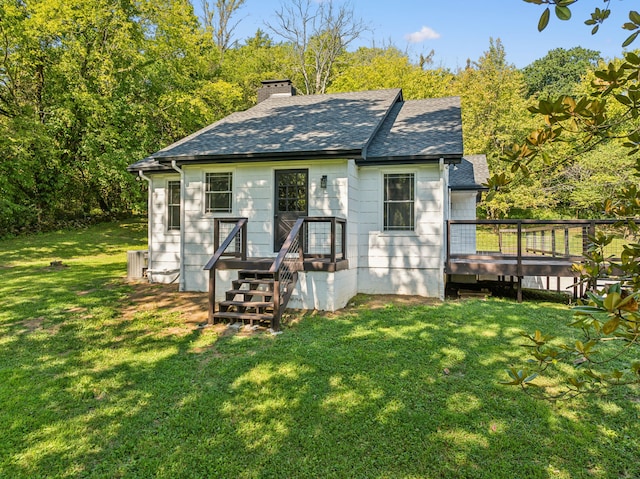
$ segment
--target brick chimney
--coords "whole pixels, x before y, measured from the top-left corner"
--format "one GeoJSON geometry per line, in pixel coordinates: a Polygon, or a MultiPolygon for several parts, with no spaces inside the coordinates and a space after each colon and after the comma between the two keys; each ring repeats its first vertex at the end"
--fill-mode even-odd
{"type": "Polygon", "coordinates": [[[296,94],[296,91],[292,84],[291,80],[287,79],[282,80],[266,80],[261,82],[262,86],[257,90],[258,97],[257,102],[259,103],[274,95],[281,96],[292,96],[296,94]]]}

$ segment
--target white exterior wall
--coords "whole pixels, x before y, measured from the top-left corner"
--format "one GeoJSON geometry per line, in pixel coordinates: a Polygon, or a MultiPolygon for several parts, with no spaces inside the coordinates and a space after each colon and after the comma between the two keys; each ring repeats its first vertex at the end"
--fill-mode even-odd
{"type": "MultiPolygon", "coordinates": [[[[451,220],[474,220],[477,218],[476,213],[476,203],[477,191],[450,191],[451,205],[451,220]]],[[[454,225],[451,231],[451,254],[476,254],[476,225],[454,225]]]]}
{"type": "Polygon", "coordinates": [[[168,231],[167,226],[167,185],[169,181],[180,181],[180,176],[177,172],[172,174],[152,174],[149,186],[149,212],[148,216],[149,222],[149,250],[148,277],[150,282],[161,283],[167,283],[175,281],[178,277],[180,266],[180,231],[176,230],[168,231]]]}
{"type": "MultiPolygon", "coordinates": [[[[347,218],[348,208],[348,166],[346,161],[337,161],[255,163],[197,166],[187,166],[183,167],[186,194],[183,202],[184,206],[185,275],[183,289],[190,291],[206,291],[208,287],[208,273],[202,269],[213,254],[213,234],[214,214],[204,214],[204,188],[205,174],[213,172],[233,172],[233,194],[234,200],[231,213],[216,213],[214,217],[248,217],[247,240],[248,257],[275,257],[274,246],[274,225],[275,171],[289,169],[308,169],[309,216],[336,216],[347,218]],[[323,175],[327,175],[327,189],[320,188],[320,180],[323,175]]],[[[229,286],[228,273],[220,272],[217,278],[216,294],[220,300],[229,286]]]]}
{"type": "Polygon", "coordinates": [[[372,294],[395,294],[418,295],[429,297],[444,297],[443,265],[442,261],[445,194],[445,180],[439,166],[435,165],[415,165],[400,167],[372,167],[360,168],[358,185],[360,202],[360,211],[356,220],[350,216],[351,225],[357,220],[359,229],[357,266],[358,276],[358,292],[372,294]],[[415,173],[415,231],[383,231],[383,177],[384,173],[415,173]]]}
{"type": "MultiPolygon", "coordinates": [[[[274,257],[274,186],[275,171],[281,169],[309,169],[309,216],[339,216],[347,219],[347,257],[350,269],[333,273],[323,272],[302,272],[288,306],[295,308],[329,310],[341,309],[356,293],[381,294],[408,294],[442,298],[444,291],[443,264],[443,235],[445,208],[448,204],[446,180],[438,164],[396,167],[358,167],[353,160],[330,161],[229,164],[183,167],[182,229],[184,258],[180,283],[182,291],[206,291],[208,287],[208,272],[202,269],[213,254],[213,234],[214,214],[204,213],[205,174],[212,172],[233,172],[233,207],[230,213],[215,213],[216,217],[248,217],[247,239],[248,257],[274,257]],[[383,231],[383,177],[384,173],[413,173],[415,177],[415,231],[383,231]],[[322,175],[327,175],[327,189],[319,187],[322,175]]],[[[180,179],[179,174],[155,174],[152,183],[152,208],[150,214],[150,268],[177,269],[180,265],[180,232],[167,232],[166,227],[167,210],[165,196],[167,181],[180,179]]],[[[238,276],[235,270],[217,270],[216,300],[222,300],[231,280],[238,276]]],[[[455,210],[460,205],[456,200],[451,208],[455,210]]],[[[472,214],[475,219],[475,195],[472,214]]]]}

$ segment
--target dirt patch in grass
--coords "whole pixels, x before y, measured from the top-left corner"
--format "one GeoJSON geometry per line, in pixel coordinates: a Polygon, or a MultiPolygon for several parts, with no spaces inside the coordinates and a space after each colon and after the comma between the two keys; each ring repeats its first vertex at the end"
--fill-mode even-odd
{"type": "MultiPolygon", "coordinates": [[[[134,289],[129,296],[130,305],[123,309],[123,319],[132,319],[136,313],[147,311],[162,310],[169,313],[178,313],[185,322],[186,329],[176,328],[175,334],[183,334],[206,323],[208,318],[208,298],[206,292],[178,292],[178,284],[150,284],[146,282],[137,282],[129,284],[134,289]]],[[[400,295],[369,295],[359,294],[350,300],[345,308],[334,313],[326,312],[313,312],[314,315],[333,316],[354,309],[381,309],[393,306],[409,307],[423,305],[430,305],[435,306],[443,303],[437,299],[418,296],[400,295]]],[[[220,336],[235,335],[251,335],[261,332],[264,328],[241,328],[224,324],[218,324],[207,327],[220,336]]],[[[295,322],[303,316],[308,315],[309,311],[288,310],[284,313],[283,324],[295,322]]]]}
{"type": "Polygon", "coordinates": [[[207,321],[208,298],[205,292],[178,292],[178,284],[151,284],[144,282],[130,284],[133,290],[129,297],[130,305],[124,308],[123,313],[124,319],[131,319],[136,313],[161,309],[165,311],[178,313],[184,319],[185,323],[196,326],[207,321]]]}

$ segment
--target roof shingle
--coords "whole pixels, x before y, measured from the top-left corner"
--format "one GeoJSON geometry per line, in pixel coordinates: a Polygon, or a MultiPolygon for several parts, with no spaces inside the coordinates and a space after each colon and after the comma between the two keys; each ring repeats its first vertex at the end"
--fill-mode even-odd
{"type": "Polygon", "coordinates": [[[362,164],[387,162],[418,161],[430,161],[441,158],[458,161],[462,155],[462,133],[459,97],[408,101],[403,101],[401,89],[382,90],[322,95],[274,96],[245,111],[234,113],[172,144],[129,167],[129,171],[146,171],[158,169],[174,160],[181,164],[192,162],[205,163],[283,159],[328,158],[353,158],[362,164]]]}

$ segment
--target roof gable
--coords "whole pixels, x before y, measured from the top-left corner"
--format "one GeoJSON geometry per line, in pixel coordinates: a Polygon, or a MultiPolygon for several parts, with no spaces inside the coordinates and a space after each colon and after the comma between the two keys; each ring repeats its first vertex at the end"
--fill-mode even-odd
{"type": "Polygon", "coordinates": [[[273,96],[245,111],[234,113],[172,144],[129,167],[129,171],[152,171],[165,169],[173,160],[180,164],[327,158],[354,158],[360,165],[387,163],[408,163],[443,159],[453,162],[459,161],[462,156],[462,130],[459,97],[403,101],[401,89],[382,90],[319,95],[273,96]]]}
{"type": "Polygon", "coordinates": [[[459,164],[454,165],[450,167],[449,187],[453,190],[484,190],[488,189],[486,185],[489,177],[489,172],[487,160],[485,155],[466,155],[459,164]]]}
{"type": "Polygon", "coordinates": [[[302,156],[316,152],[359,153],[365,146],[393,105],[400,98],[401,90],[387,90],[325,95],[293,96],[286,97],[274,96],[245,111],[234,113],[180,141],[150,156],[158,160],[167,159],[190,160],[245,156],[298,155],[302,156]]]}
{"type": "Polygon", "coordinates": [[[385,161],[420,159],[459,158],[463,153],[462,129],[459,97],[442,98],[406,101],[397,103],[392,110],[373,139],[367,151],[365,163],[385,161]]]}

